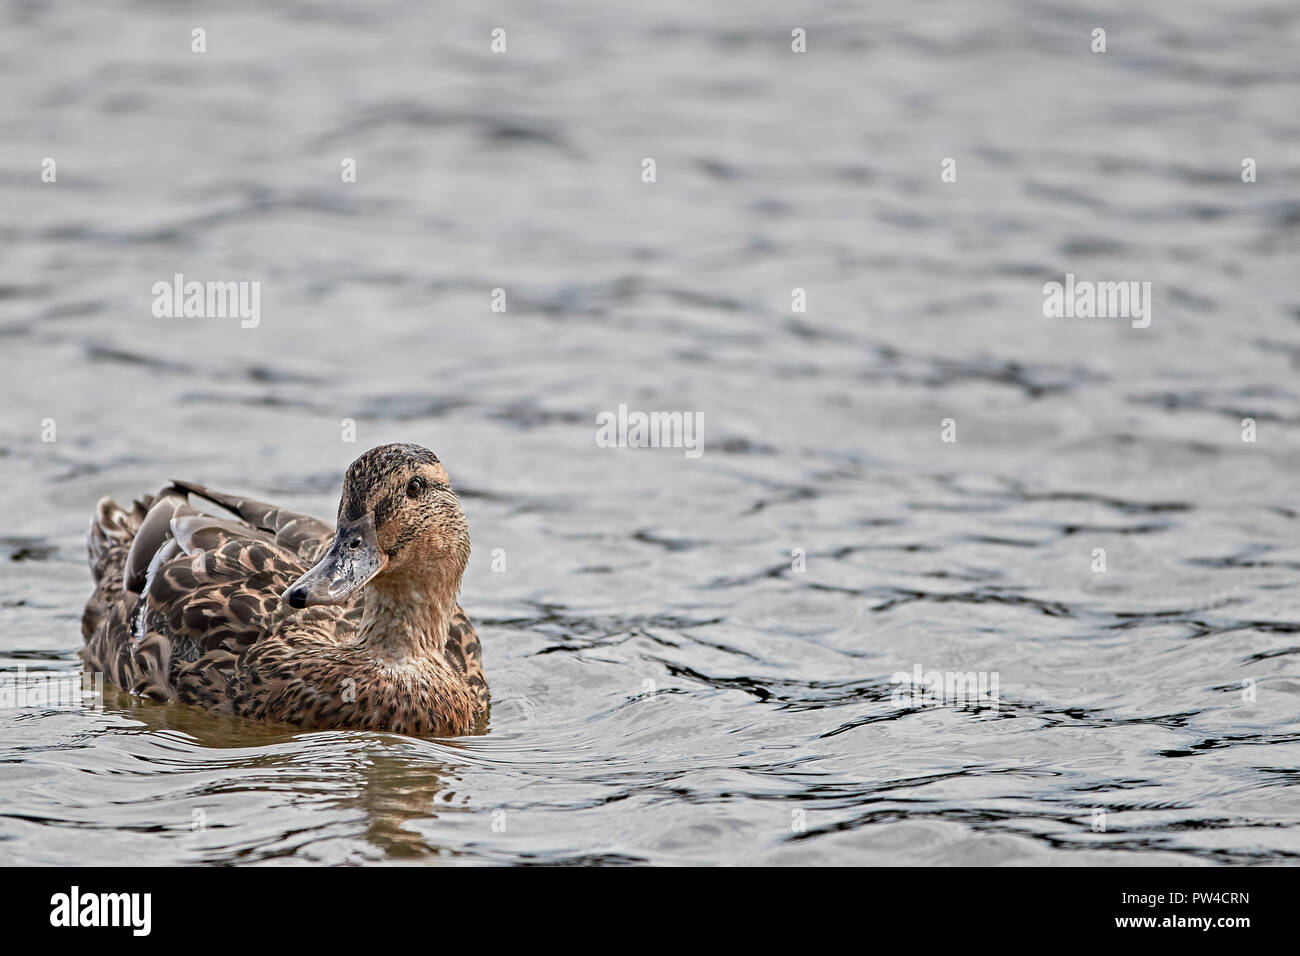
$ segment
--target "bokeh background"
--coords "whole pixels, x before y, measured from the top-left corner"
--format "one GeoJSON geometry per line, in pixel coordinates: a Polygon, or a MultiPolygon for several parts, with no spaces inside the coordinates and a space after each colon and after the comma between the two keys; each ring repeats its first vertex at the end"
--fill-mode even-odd
{"type": "Polygon", "coordinates": [[[365,448],[393,439],[427,444],[444,460],[469,512],[474,550],[461,601],[480,629],[494,702],[490,734],[448,742],[262,727],[110,695],[102,711],[0,710],[0,840],[10,863],[230,862],[1135,863],[1292,862],[1300,851],[1297,501],[1300,202],[1300,8],[1279,2],[710,3],[0,3],[0,668],[74,672],[88,581],[82,536],[99,496],[132,497],[177,476],[332,516],[345,465],[365,448]],[[1044,318],[1042,285],[1072,271],[1081,279],[1152,282],[1153,324],[1044,318]],[[703,413],[705,453],[597,447],[596,416],[618,407],[703,413]],[[154,318],[151,287],[173,277],[261,283],[261,321],[154,318]],[[915,708],[893,700],[890,675],[917,667],[999,674],[1000,708],[915,708]],[[791,52],[791,29],[807,30],[807,53],[791,52]],[[957,160],[957,182],[940,182],[943,158],[957,160]],[[955,419],[958,442],[940,442],[942,419],[955,419]],[[207,53],[190,52],[193,28],[206,30],[207,53]]]}

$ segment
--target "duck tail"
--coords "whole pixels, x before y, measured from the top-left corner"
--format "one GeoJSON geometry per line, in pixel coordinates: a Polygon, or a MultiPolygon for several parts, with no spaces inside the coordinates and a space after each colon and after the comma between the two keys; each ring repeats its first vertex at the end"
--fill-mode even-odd
{"type": "Polygon", "coordinates": [[[90,524],[87,540],[90,569],[97,585],[106,578],[116,552],[121,551],[123,558],[145,517],[152,502],[151,497],[135,501],[131,509],[125,509],[106,496],[98,502],[95,515],[90,524]]]}
{"type": "Polygon", "coordinates": [[[82,620],[83,637],[89,639],[113,605],[122,596],[124,575],[131,546],[155,501],[171,489],[164,489],[157,495],[144,497],[133,502],[130,508],[124,508],[109,498],[102,498],[97,505],[95,515],[91,521],[87,538],[88,561],[94,582],[95,592],[86,607],[82,620]]]}

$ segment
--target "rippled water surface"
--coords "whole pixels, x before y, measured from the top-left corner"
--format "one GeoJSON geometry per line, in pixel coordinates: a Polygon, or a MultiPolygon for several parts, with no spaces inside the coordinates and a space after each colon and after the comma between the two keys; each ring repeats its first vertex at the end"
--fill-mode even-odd
{"type": "Polygon", "coordinates": [[[481,633],[494,706],[487,735],[446,741],[262,726],[107,693],[102,709],[7,708],[0,712],[0,860],[21,863],[488,862],[1155,864],[1290,862],[1300,856],[1300,566],[1295,469],[1300,443],[1300,304],[1295,279],[1300,240],[1300,8],[1275,2],[830,4],[566,2],[527,4],[2,4],[0,12],[0,667],[73,674],[89,580],[82,538],[96,499],[149,492],[175,476],[332,516],[346,464],[367,446],[399,439],[433,447],[462,493],[475,545],[461,600],[481,633]],[[1153,283],[1153,322],[1044,318],[1042,286],[1065,276],[1153,283]],[[262,283],[261,321],[154,319],[151,286],[174,276],[262,283]],[[704,452],[598,447],[595,416],[618,407],[702,413],[704,452]],[[912,706],[890,676],[919,669],[997,675],[999,706],[912,706]],[[790,52],[792,28],[807,29],[808,53],[790,52]],[[1090,52],[1092,28],[1107,29],[1108,53],[1090,52]],[[495,26],[507,29],[507,53],[488,51],[495,26]],[[206,29],[208,53],[189,51],[193,28],[206,29]],[[943,158],[957,160],[957,182],[939,181],[943,158]],[[340,183],[340,162],[351,157],[359,181],[340,183]],[[43,158],[57,160],[57,182],[40,181],[43,158]]]}

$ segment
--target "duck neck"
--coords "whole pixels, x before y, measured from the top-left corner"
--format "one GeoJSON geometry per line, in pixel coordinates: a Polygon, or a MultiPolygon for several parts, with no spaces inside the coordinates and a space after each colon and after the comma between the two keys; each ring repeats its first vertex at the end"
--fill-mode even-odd
{"type": "Polygon", "coordinates": [[[396,578],[385,575],[374,581],[367,590],[357,644],[368,656],[378,659],[396,661],[442,657],[446,642],[449,622],[454,612],[459,581],[450,584],[433,576],[404,575],[396,578]]]}

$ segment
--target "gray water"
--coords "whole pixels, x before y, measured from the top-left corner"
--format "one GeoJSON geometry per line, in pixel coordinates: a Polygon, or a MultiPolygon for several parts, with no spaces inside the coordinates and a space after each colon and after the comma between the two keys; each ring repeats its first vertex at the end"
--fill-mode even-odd
{"type": "Polygon", "coordinates": [[[1295,464],[1300,447],[1300,303],[1294,278],[1300,243],[1300,7],[1282,3],[821,3],[566,3],[5,4],[0,11],[0,664],[7,675],[76,674],[80,611],[90,588],[82,538],[97,498],[135,496],[179,477],[333,516],[345,465],[375,443],[415,440],[438,452],[463,497],[474,548],[461,599],[481,634],[493,704],[487,735],[440,741],[257,725],[111,694],[80,708],[12,706],[0,711],[0,860],[11,863],[544,862],[967,864],[1289,863],[1300,857],[1300,569],[1295,464]],[[152,286],[179,273],[192,280],[261,282],[260,320],[154,318],[152,286]],[[1151,320],[1045,318],[1043,285],[1065,277],[1152,283],[1151,320]],[[596,418],[619,407],[703,415],[703,451],[599,446],[596,418]],[[891,678],[917,669],[996,677],[996,701],[910,701],[891,678]],[[193,28],[206,29],[207,53],[190,52],[193,28]],[[507,29],[506,53],[488,49],[496,26],[507,29]],[[793,28],[807,30],[807,53],[791,52],[793,28]],[[1091,51],[1093,27],[1107,29],[1107,52],[1091,51]]]}

